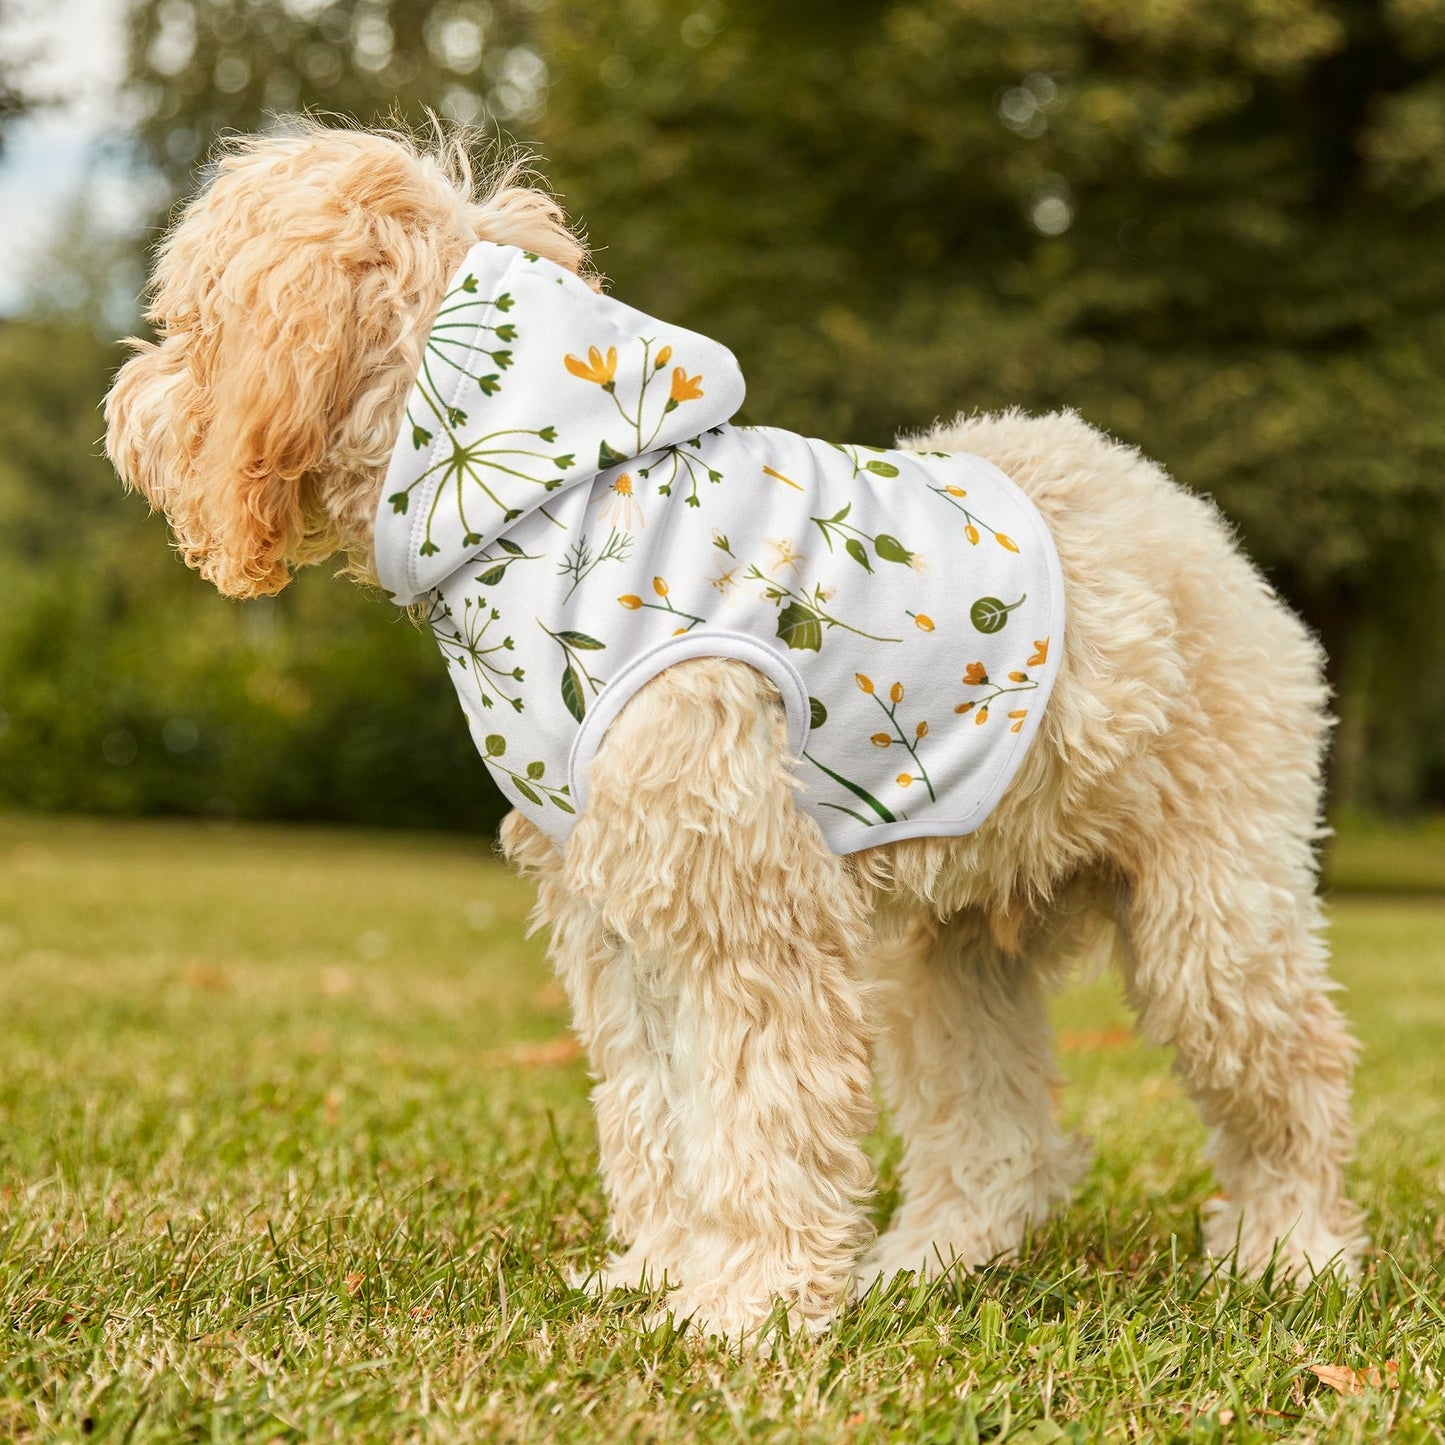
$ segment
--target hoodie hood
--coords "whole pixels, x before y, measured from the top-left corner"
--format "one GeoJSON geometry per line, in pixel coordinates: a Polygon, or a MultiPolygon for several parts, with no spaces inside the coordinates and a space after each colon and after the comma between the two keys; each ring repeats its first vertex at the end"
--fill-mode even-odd
{"type": "Polygon", "coordinates": [[[721,344],[595,293],[573,274],[535,254],[485,241],[473,247],[450,283],[430,333],[388,469],[374,532],[377,578],[396,605],[410,606],[564,492],[729,421],[741,405],[746,388],[735,357],[721,344]]]}

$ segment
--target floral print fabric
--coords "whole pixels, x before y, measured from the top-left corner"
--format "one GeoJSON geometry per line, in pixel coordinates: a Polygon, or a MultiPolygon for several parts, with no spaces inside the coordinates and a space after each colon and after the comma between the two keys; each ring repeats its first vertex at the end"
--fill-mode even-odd
{"type": "Polygon", "coordinates": [[[1063,592],[1055,548],[1036,509],[1000,471],[976,456],[843,446],[731,422],[745,391],[735,358],[717,343],[595,294],[569,272],[512,247],[481,243],[467,256],[439,311],[388,472],[376,528],[377,574],[398,605],[425,604],[478,747],[502,790],[561,846],[585,801],[587,769],[608,724],[635,690],[665,667],[691,656],[737,656],[775,680],[783,698],[807,810],[840,854],[906,836],[968,833],[983,821],[1010,781],[1039,722],[1062,652],[1063,592]]]}

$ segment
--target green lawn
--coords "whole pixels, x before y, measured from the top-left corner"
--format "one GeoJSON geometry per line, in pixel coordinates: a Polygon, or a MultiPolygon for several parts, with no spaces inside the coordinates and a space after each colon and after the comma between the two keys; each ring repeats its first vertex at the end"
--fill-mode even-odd
{"type": "MultiPolygon", "coordinates": [[[[1213,1186],[1200,1163],[1201,1131],[1159,1055],[1120,1038],[1127,1016],[1110,984],[1082,988],[1061,1001],[1067,1116],[1095,1138],[1098,1160],[1076,1204],[1035,1239],[1021,1263],[940,1287],[897,1291],[851,1310],[828,1338],[786,1344],[764,1361],[642,1326],[640,1297],[597,1303],[566,1285],[567,1270],[600,1251],[602,1216],[583,1069],[565,1046],[566,1005],[522,927],[530,896],[480,844],[403,835],[0,818],[0,1439],[927,1440],[1445,1440],[1445,1310],[1437,1262],[1445,1248],[1445,899],[1339,895],[1331,907],[1340,974],[1365,1049],[1359,1077],[1360,1154],[1354,1183],[1377,1244],[1363,1288],[1273,1292],[1214,1281],[1198,1260],[1198,1206],[1213,1186]],[[1312,1364],[1380,1370],[1383,1387],[1344,1397],[1317,1380],[1312,1364]]],[[[1334,885],[1371,875],[1365,843],[1334,885]]],[[[886,1204],[891,1152],[880,1142],[886,1204]]]]}

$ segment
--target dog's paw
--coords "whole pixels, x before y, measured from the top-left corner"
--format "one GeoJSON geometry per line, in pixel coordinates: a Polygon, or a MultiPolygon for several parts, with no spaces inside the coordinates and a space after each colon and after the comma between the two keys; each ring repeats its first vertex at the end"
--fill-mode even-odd
{"type": "Polygon", "coordinates": [[[795,1304],[790,1306],[775,1298],[749,1299],[736,1298],[719,1289],[695,1290],[680,1288],[669,1293],[664,1304],[647,1317],[650,1328],[662,1325],[686,1329],[735,1349],[745,1349],[763,1356],[771,1355],[784,1334],[791,1338],[814,1336],[827,1332],[833,1322],[836,1311],[804,1311],[795,1304]]]}
{"type": "Polygon", "coordinates": [[[858,1266],[855,1276],[859,1296],[876,1287],[885,1291],[898,1277],[911,1276],[932,1280],[952,1272],[969,1273],[994,1260],[1012,1257],[1013,1247],[1002,1245],[991,1251],[976,1237],[952,1237],[947,1244],[911,1231],[889,1231],[880,1237],[858,1266]]]}
{"type": "Polygon", "coordinates": [[[600,1297],[614,1290],[651,1291],[670,1288],[676,1281],[675,1273],[671,1274],[665,1264],[658,1264],[645,1247],[635,1246],[619,1255],[610,1255],[598,1266],[590,1270],[573,1270],[568,1277],[572,1287],[600,1297]]]}
{"type": "Polygon", "coordinates": [[[1218,1198],[1207,1201],[1203,1211],[1203,1244],[1207,1256],[1230,1265],[1241,1276],[1256,1279],[1272,1268],[1275,1279],[1305,1281],[1318,1275],[1331,1274],[1345,1280],[1356,1279],[1367,1240],[1354,1207],[1340,1204],[1328,1218],[1319,1212],[1264,1206],[1244,1210],[1230,1199],[1218,1198]]]}

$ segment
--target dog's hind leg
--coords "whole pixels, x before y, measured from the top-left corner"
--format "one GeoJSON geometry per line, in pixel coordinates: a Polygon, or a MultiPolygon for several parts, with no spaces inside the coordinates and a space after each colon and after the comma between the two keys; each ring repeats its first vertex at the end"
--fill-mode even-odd
{"type": "Polygon", "coordinates": [[[1046,993],[1065,962],[1040,943],[1016,950],[999,946],[982,912],[967,909],[944,923],[919,920],[895,941],[881,943],[872,954],[883,1024],[877,1051],[885,1096],[904,1144],[900,1208],[860,1272],[863,1285],[908,1270],[933,1275],[955,1266],[971,1268],[1015,1252],[1028,1226],[1068,1199],[1087,1162],[1087,1145],[1060,1132],[1053,1115],[1054,1062],[1046,993]]]}
{"type": "Polygon", "coordinates": [[[607,975],[621,995],[596,1006],[630,1019],[647,1009],[648,1067],[667,1104],[660,1110],[633,1109],[641,1133],[634,1151],[667,1163],[654,1172],[669,1224],[670,1311],[705,1331],[737,1340],[758,1331],[781,1299],[795,1325],[824,1325],[850,1292],[856,1256],[870,1236],[864,1206],[872,1175],[860,1142],[874,1121],[864,992],[853,965],[866,936],[864,896],[848,865],[828,851],[815,824],[797,808],[781,712],[771,686],[753,669],[733,661],[695,660],[671,667],[638,692],[612,726],[591,767],[588,803],[568,844],[564,877],[572,894],[596,909],[604,927],[624,943],[629,964],[607,975]]]}
{"type": "Polygon", "coordinates": [[[1213,839],[1200,827],[1174,849],[1155,847],[1132,882],[1125,981],[1146,1039],[1175,1046],[1178,1070],[1212,1132],[1211,1155],[1224,1196],[1206,1219],[1205,1246],[1218,1257],[1236,1251],[1240,1270],[1257,1275],[1276,1253],[1281,1272],[1354,1271],[1364,1241],[1357,1213],[1344,1196],[1343,1169],[1351,1153],[1350,1077],[1356,1048],[1330,996],[1321,921],[1304,842],[1242,833],[1213,839]]]}

